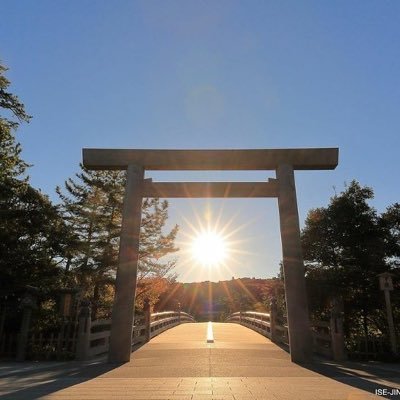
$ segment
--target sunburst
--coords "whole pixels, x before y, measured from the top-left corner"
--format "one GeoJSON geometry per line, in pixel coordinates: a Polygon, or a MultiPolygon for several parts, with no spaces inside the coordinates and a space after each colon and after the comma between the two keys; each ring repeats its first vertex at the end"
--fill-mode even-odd
{"type": "Polygon", "coordinates": [[[245,245],[246,239],[239,233],[245,226],[244,224],[236,225],[236,216],[234,215],[227,219],[223,216],[223,208],[217,211],[208,204],[199,214],[199,208],[194,209],[194,218],[183,217],[186,227],[180,232],[183,237],[179,242],[181,261],[186,267],[184,280],[191,275],[191,271],[201,268],[206,271],[208,278],[214,280],[219,277],[223,280],[227,273],[232,276],[237,274],[241,257],[239,255],[249,254],[245,249],[245,245]]]}
{"type": "MultiPolygon", "coordinates": [[[[248,242],[251,238],[244,234],[245,228],[254,223],[254,220],[248,220],[244,223],[238,224],[239,212],[226,219],[226,213],[221,206],[218,211],[208,203],[205,208],[196,207],[192,204],[193,213],[190,218],[181,214],[184,223],[180,233],[180,238],[177,243],[180,250],[179,254],[181,269],[180,281],[185,282],[192,281],[194,276],[201,281],[207,280],[211,283],[220,280],[226,280],[228,276],[238,276],[243,266],[243,259],[254,256],[254,254],[248,251],[248,242]]],[[[197,296],[199,285],[195,287],[189,309],[197,301],[202,301],[197,296]]],[[[212,302],[212,289],[210,285],[209,302],[212,302]]],[[[175,293],[171,293],[167,299],[172,298],[175,293]]],[[[228,298],[232,298],[232,293],[227,293],[228,298]]]]}
{"type": "Polygon", "coordinates": [[[192,258],[200,264],[206,267],[215,267],[222,264],[227,257],[228,253],[228,245],[226,240],[222,234],[214,230],[206,230],[198,233],[194,238],[191,246],[192,258]]]}

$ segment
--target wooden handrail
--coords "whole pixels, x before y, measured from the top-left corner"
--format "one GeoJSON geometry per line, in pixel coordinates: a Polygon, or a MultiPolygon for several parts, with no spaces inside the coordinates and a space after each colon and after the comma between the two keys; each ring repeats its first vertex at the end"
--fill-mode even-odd
{"type": "MultiPolygon", "coordinates": [[[[237,322],[245,326],[258,332],[274,341],[286,344],[288,344],[288,326],[279,324],[274,321],[275,317],[270,313],[264,313],[253,311],[233,312],[227,319],[228,322],[237,322]]],[[[313,321],[310,327],[313,335],[314,349],[315,352],[332,358],[332,336],[330,330],[330,323],[327,321],[313,321]]]]}
{"type": "MultiPolygon", "coordinates": [[[[132,346],[146,341],[148,337],[151,338],[166,330],[185,322],[195,322],[194,318],[188,313],[180,311],[164,311],[150,314],[149,327],[144,324],[137,325],[133,325],[132,332],[132,346]],[[145,334],[147,329],[150,330],[149,334],[145,334]]],[[[107,352],[109,347],[109,342],[111,331],[111,320],[106,320],[102,319],[91,322],[90,326],[90,330],[88,350],[88,357],[92,357],[107,352]],[[93,333],[91,328],[95,328],[93,333]]]]}

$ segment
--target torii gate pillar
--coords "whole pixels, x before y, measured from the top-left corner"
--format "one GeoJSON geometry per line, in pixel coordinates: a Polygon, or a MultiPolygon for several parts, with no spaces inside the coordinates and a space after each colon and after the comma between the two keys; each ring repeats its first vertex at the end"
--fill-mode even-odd
{"type": "Polygon", "coordinates": [[[144,174],[144,170],[141,166],[129,165],[127,169],[127,178],[123,208],[118,265],[115,287],[115,296],[113,305],[110,343],[109,354],[109,362],[128,362],[130,359],[132,344],[132,335],[134,315],[134,303],[136,290],[139,248],[139,241],[141,220],[144,174]]]}
{"type": "Polygon", "coordinates": [[[312,340],[310,331],[307,296],[304,275],[305,273],[300,238],[299,220],[294,175],[293,166],[286,164],[278,165],[276,172],[278,183],[278,199],[283,260],[284,279],[287,313],[290,352],[292,361],[297,362],[310,362],[312,357],[312,340]]]}

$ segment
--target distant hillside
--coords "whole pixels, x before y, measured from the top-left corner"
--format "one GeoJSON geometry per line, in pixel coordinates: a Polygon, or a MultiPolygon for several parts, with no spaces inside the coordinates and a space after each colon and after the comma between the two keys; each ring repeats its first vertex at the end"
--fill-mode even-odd
{"type": "Polygon", "coordinates": [[[228,315],[233,312],[250,310],[267,311],[269,308],[270,297],[277,291],[281,291],[282,283],[278,278],[266,279],[244,278],[235,279],[233,277],[232,280],[216,282],[211,282],[207,281],[198,283],[178,283],[171,284],[170,288],[160,296],[158,303],[154,306],[157,311],[177,309],[179,301],[182,310],[194,315],[197,320],[212,320],[216,321],[223,320],[228,315]]]}

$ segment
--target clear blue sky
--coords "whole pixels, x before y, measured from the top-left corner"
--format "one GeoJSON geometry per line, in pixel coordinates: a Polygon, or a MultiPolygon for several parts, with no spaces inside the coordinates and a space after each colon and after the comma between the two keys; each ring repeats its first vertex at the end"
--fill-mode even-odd
{"type": "MultiPolygon", "coordinates": [[[[55,199],[54,188],[78,171],[82,147],[139,148],[241,148],[340,147],[340,161],[336,171],[300,172],[296,174],[301,223],[310,208],[326,205],[335,190],[342,191],[344,182],[355,179],[374,188],[376,197],[373,205],[381,212],[390,204],[400,200],[399,172],[400,124],[400,1],[136,1],[2,1],[0,29],[0,58],[8,67],[13,91],[19,95],[34,119],[18,131],[24,159],[35,165],[30,169],[31,183],[55,199]]],[[[203,222],[209,208],[212,222],[219,213],[224,224],[233,218],[231,229],[241,228],[231,237],[237,250],[229,270],[214,271],[209,278],[214,280],[242,276],[268,277],[276,274],[281,253],[276,200],[177,200],[170,203],[170,223],[181,224],[180,242],[184,242],[191,231],[184,219],[193,221],[196,213],[203,222]]],[[[178,173],[148,174],[156,179],[171,180],[262,180],[272,176],[272,172],[259,173],[178,173]]],[[[207,271],[195,270],[181,257],[178,271],[183,281],[207,279],[207,271]]]]}

